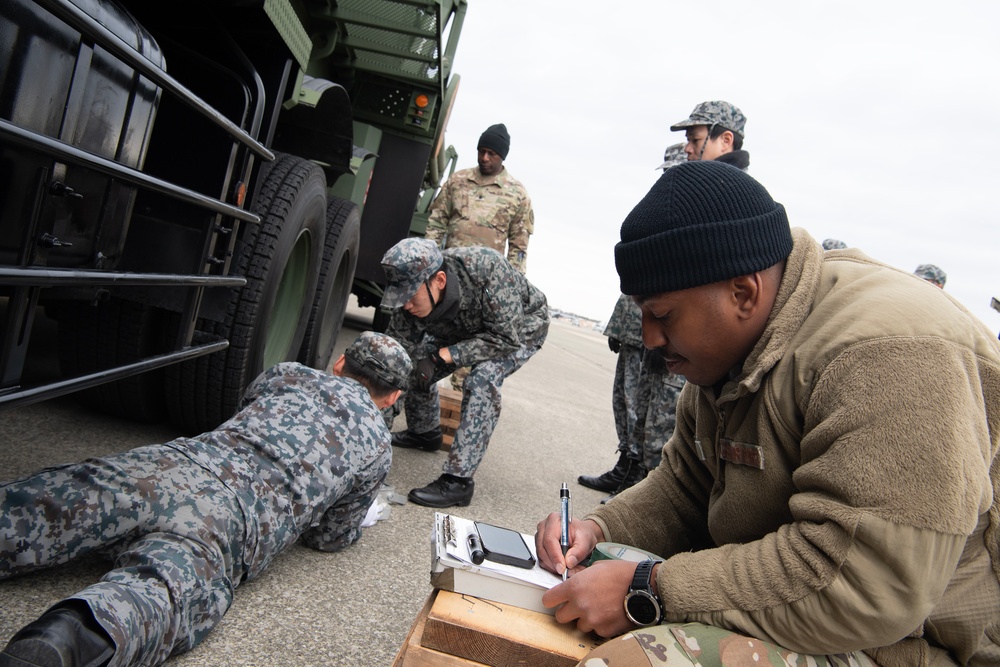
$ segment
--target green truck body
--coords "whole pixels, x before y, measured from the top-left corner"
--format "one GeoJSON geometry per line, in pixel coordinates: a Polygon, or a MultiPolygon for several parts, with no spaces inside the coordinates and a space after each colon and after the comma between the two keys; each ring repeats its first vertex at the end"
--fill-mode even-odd
{"type": "Polygon", "coordinates": [[[362,306],[377,306],[384,278],[378,260],[398,239],[423,232],[428,204],[456,158],[443,135],[460,79],[450,71],[466,10],[466,0],[210,0],[157,3],[141,0],[0,0],[0,325],[0,409],[74,392],[91,407],[126,416],[169,420],[188,432],[212,428],[233,413],[247,384],[265,367],[287,359],[327,368],[351,292],[362,306]],[[56,331],[48,340],[39,335],[46,325],[56,331]]]}

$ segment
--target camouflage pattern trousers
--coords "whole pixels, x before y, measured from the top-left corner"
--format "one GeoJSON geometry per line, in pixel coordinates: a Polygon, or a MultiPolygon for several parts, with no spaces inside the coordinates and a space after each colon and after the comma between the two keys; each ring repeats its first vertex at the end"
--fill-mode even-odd
{"type": "MultiPolygon", "coordinates": [[[[501,412],[501,390],[504,380],[519,369],[539,350],[540,346],[522,346],[512,354],[496,359],[490,359],[472,365],[468,375],[464,381],[460,420],[447,460],[443,466],[443,472],[460,477],[472,477],[482,461],[501,412]]],[[[451,373],[455,366],[437,369],[431,389],[425,392],[412,387],[405,393],[404,402],[408,430],[420,433],[439,427],[441,422],[440,401],[436,382],[451,373]]]]}
{"type": "Polygon", "coordinates": [[[117,647],[110,666],[161,664],[170,654],[191,649],[223,618],[245,570],[243,555],[246,526],[237,499],[222,482],[176,450],[166,446],[149,446],[112,456],[87,460],[83,463],[46,469],[27,478],[0,486],[0,578],[63,563],[95,551],[114,557],[114,568],[98,582],[69,598],[86,602],[117,647]]]}
{"type": "Polygon", "coordinates": [[[635,440],[635,427],[637,419],[637,408],[641,368],[644,348],[622,343],[618,354],[612,392],[612,406],[618,440],[618,452],[627,452],[628,458],[635,460],[642,460],[639,444],[635,440]]]}
{"type": "Polygon", "coordinates": [[[676,423],[676,408],[678,397],[685,383],[685,378],[668,372],[659,351],[645,349],[637,392],[636,409],[637,416],[634,431],[633,441],[629,457],[642,462],[646,470],[652,470],[659,465],[662,455],[662,448],[673,433],[676,423]]]}
{"type": "Polygon", "coordinates": [[[653,667],[657,666],[688,667],[879,667],[861,651],[835,655],[809,655],[798,653],[769,642],[712,626],[695,623],[670,623],[635,630],[610,640],[593,650],[578,663],[578,667],[653,667]]]}

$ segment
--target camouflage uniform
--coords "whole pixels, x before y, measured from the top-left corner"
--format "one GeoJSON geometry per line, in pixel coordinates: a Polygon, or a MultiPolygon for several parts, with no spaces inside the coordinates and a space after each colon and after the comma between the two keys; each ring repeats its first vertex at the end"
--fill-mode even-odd
{"type": "Polygon", "coordinates": [[[700,666],[729,667],[742,667],[750,665],[777,667],[879,667],[861,651],[845,654],[820,656],[800,654],[772,643],[712,626],[695,623],[670,623],[635,630],[610,640],[593,650],[578,663],[578,667],[632,667],[665,665],[672,667],[700,666]]]}
{"type": "Polygon", "coordinates": [[[392,315],[387,332],[401,342],[414,361],[426,358],[442,347],[448,347],[454,363],[438,365],[428,391],[420,391],[414,377],[404,398],[408,430],[425,433],[440,426],[440,405],[436,382],[460,367],[471,366],[463,394],[460,420],[443,473],[466,478],[474,474],[484,455],[501,410],[501,389],[504,379],[516,371],[540,349],[547,335],[549,319],[546,297],[496,251],[481,247],[455,248],[441,252],[424,239],[405,239],[388,251],[382,261],[390,281],[382,303],[399,308],[392,315]],[[417,318],[399,307],[416,291],[411,282],[399,286],[393,280],[394,268],[418,262],[423,266],[417,284],[440,268],[448,275],[445,291],[437,310],[444,309],[444,314],[417,318]],[[430,249],[435,256],[425,267],[424,252],[430,249]]]}
{"type": "Polygon", "coordinates": [[[946,273],[940,268],[932,264],[919,264],[915,270],[914,274],[938,287],[943,289],[946,283],[946,273]]]}
{"type": "Polygon", "coordinates": [[[674,124],[670,127],[670,131],[680,131],[685,130],[689,127],[704,125],[711,127],[718,125],[744,138],[745,132],[746,117],[740,109],[725,101],[716,100],[699,103],[692,111],[687,119],[674,124]]]}
{"type": "Polygon", "coordinates": [[[456,172],[446,182],[431,207],[425,238],[433,240],[442,248],[480,246],[492,248],[503,254],[506,250],[508,261],[521,273],[526,272],[526,255],[529,239],[534,230],[534,217],[530,199],[524,186],[505,169],[495,176],[483,176],[477,167],[456,172]]]}
{"type": "Polygon", "coordinates": [[[240,412],[213,432],[47,470],[0,487],[0,578],[59,564],[94,551],[114,557],[114,568],[98,582],[69,598],[84,601],[117,647],[111,665],[159,664],[172,654],[192,649],[219,622],[231,604],[234,588],[262,572],[276,555],[301,537],[305,545],[324,551],[337,551],[360,538],[360,525],[377,494],[391,463],[390,435],[367,389],[354,379],[334,376],[293,363],[281,363],[262,374],[247,389],[240,412]]]}
{"type": "Polygon", "coordinates": [[[631,460],[642,460],[641,451],[634,437],[637,416],[636,407],[639,399],[638,394],[640,379],[640,371],[644,352],[641,329],[642,317],[640,309],[631,297],[623,294],[619,298],[603,334],[620,342],[612,392],[612,404],[618,441],[618,451],[627,453],[631,460]]]}
{"type": "Polygon", "coordinates": [[[676,411],[677,401],[686,381],[683,377],[669,372],[666,367],[658,350],[645,350],[641,367],[636,406],[637,417],[635,425],[634,460],[641,460],[646,470],[651,470],[659,465],[662,455],[662,448],[673,433],[676,422],[676,411]]]}

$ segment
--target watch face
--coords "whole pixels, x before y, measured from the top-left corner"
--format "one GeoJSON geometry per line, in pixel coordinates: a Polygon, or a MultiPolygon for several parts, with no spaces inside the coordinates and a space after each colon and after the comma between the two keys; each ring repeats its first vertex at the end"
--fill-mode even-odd
{"type": "Polygon", "coordinates": [[[626,600],[626,611],[631,620],[638,625],[650,625],[655,623],[659,618],[660,612],[659,607],[655,600],[649,594],[644,591],[633,591],[626,600]]]}

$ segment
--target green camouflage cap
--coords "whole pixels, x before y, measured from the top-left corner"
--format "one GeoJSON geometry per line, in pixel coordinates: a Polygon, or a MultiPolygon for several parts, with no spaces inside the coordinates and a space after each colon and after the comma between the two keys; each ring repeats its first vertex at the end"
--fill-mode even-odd
{"type": "Polygon", "coordinates": [[[406,389],[411,371],[411,360],[404,348],[393,338],[387,335],[369,331],[360,334],[345,352],[345,356],[366,369],[388,384],[399,389],[406,389]]]}
{"type": "Polygon", "coordinates": [[[382,298],[381,307],[388,309],[400,308],[410,300],[424,282],[437,272],[443,264],[443,257],[436,243],[430,240],[421,238],[407,238],[402,240],[388,250],[382,258],[382,267],[388,281],[382,298]]]}
{"type": "Polygon", "coordinates": [[[746,122],[746,118],[740,109],[725,101],[706,101],[697,105],[688,118],[671,126],[670,131],[680,131],[692,126],[705,125],[718,125],[737,134],[744,139],[744,129],[746,122]]]}
{"type": "Polygon", "coordinates": [[[920,264],[914,272],[918,276],[929,282],[934,284],[941,288],[945,287],[946,277],[946,273],[940,268],[932,264],[920,264]]]}
{"type": "Polygon", "coordinates": [[[656,168],[664,170],[686,161],[687,161],[687,156],[684,150],[686,143],[678,143],[668,147],[665,151],[663,163],[656,168]]]}

